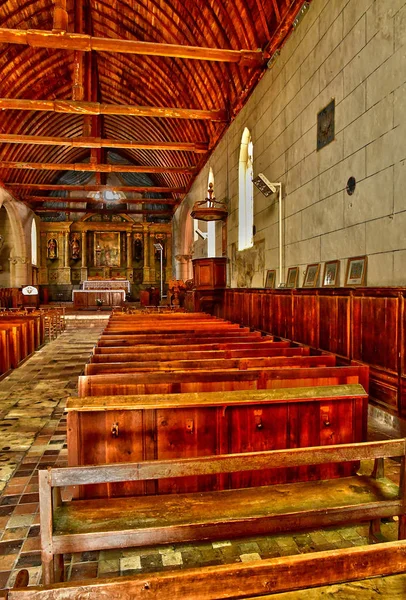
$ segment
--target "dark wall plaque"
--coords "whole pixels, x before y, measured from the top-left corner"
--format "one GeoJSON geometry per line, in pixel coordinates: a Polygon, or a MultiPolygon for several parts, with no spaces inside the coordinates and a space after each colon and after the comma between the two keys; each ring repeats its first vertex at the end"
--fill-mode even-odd
{"type": "Polygon", "coordinates": [[[333,99],[325,108],[318,113],[317,124],[317,150],[319,150],[334,140],[335,134],[335,100],[333,99]]]}

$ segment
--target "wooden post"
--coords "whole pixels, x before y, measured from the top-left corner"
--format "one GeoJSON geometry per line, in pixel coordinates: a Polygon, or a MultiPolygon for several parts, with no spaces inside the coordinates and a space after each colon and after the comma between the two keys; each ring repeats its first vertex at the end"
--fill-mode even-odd
{"type": "Polygon", "coordinates": [[[66,31],[68,26],[68,14],[66,8],[66,0],[53,0],[55,5],[54,11],[53,26],[53,30],[60,31],[66,31]]]}

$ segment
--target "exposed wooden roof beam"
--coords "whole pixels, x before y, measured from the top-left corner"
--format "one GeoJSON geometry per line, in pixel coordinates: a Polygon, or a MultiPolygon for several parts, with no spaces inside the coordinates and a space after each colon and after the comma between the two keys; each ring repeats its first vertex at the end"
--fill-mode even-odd
{"type": "Polygon", "coordinates": [[[280,12],[277,0],[272,0],[272,2],[274,9],[276,17],[278,23],[280,22],[281,18],[280,12]]]}
{"type": "Polygon", "coordinates": [[[77,33],[69,33],[64,31],[26,30],[0,28],[0,43],[20,44],[38,48],[50,48],[88,52],[93,51],[155,56],[221,62],[239,63],[244,66],[261,65],[265,59],[262,50],[233,50],[204,47],[146,42],[135,40],[128,40],[117,38],[103,38],[77,33]]]}
{"type": "Polygon", "coordinates": [[[0,169],[17,169],[40,170],[93,172],[114,173],[172,173],[191,174],[195,172],[195,167],[168,167],[156,166],[134,165],[119,165],[103,164],[81,163],[40,163],[18,162],[12,162],[2,161],[0,164],[0,169]]]}
{"type": "Polygon", "coordinates": [[[197,153],[204,153],[208,151],[208,143],[180,142],[145,142],[130,140],[104,139],[96,137],[90,137],[72,138],[43,136],[10,134],[0,133],[0,143],[62,146],[73,147],[96,148],[121,148],[132,149],[155,150],[182,151],[189,151],[197,153]]]}
{"type": "Polygon", "coordinates": [[[177,193],[182,194],[186,193],[186,189],[182,187],[182,188],[154,186],[125,186],[105,185],[83,184],[85,185],[53,184],[18,183],[12,182],[8,183],[4,183],[4,187],[14,189],[27,190],[60,191],[111,191],[136,192],[143,193],[141,192],[166,193],[177,193]]]}
{"type": "Polygon", "coordinates": [[[189,119],[196,119],[216,121],[227,121],[228,118],[226,110],[206,110],[179,108],[161,107],[149,107],[133,105],[120,105],[95,102],[91,102],[67,100],[40,100],[20,99],[0,98],[0,109],[21,110],[53,112],[62,113],[97,115],[101,114],[112,115],[120,115],[142,117],[151,117],[189,119]]]}
{"type": "Polygon", "coordinates": [[[34,208],[35,213],[53,213],[57,212],[70,213],[83,213],[106,214],[136,214],[162,216],[172,216],[174,212],[170,211],[156,210],[153,209],[149,210],[145,209],[141,210],[131,209],[99,209],[91,208],[85,207],[87,208],[34,208]]]}
{"type": "MultiPolygon", "coordinates": [[[[71,203],[86,203],[100,205],[103,200],[91,198],[61,197],[49,196],[30,196],[22,199],[23,202],[36,203],[41,203],[45,202],[52,203],[68,202],[71,203]]],[[[129,204],[163,204],[174,205],[178,204],[178,201],[167,198],[152,199],[152,198],[129,199],[123,198],[125,199],[111,200],[106,200],[109,202],[113,202],[129,204]]]]}

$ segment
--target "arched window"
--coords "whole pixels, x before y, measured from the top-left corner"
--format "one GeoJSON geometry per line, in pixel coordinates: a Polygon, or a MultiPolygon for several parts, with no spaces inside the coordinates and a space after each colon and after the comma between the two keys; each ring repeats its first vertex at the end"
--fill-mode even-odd
{"type": "Polygon", "coordinates": [[[245,127],[242,137],[240,150],[239,167],[239,188],[238,247],[239,251],[253,246],[253,214],[254,210],[253,201],[253,146],[249,130],[245,127]]]}
{"type": "Polygon", "coordinates": [[[32,219],[31,234],[31,264],[36,266],[37,264],[37,229],[36,225],[35,218],[32,219]]]}
{"type": "MultiPolygon", "coordinates": [[[[207,221],[207,257],[216,257],[216,221],[207,221]]],[[[212,168],[210,166],[208,181],[208,185],[213,184],[214,189],[214,176],[212,168]]]]}

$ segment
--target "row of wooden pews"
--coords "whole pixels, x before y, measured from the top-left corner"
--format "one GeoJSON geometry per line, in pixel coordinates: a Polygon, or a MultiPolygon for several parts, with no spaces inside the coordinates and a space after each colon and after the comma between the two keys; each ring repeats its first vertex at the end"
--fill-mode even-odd
{"type": "MultiPolygon", "coordinates": [[[[155,315],[113,315],[101,336],[83,376],[79,377],[79,398],[68,399],[68,459],[71,466],[213,455],[364,441],[366,437],[368,367],[358,364],[337,367],[335,355],[324,352],[311,353],[309,348],[200,313],[176,313],[155,315]]],[[[344,465],[335,464],[294,469],[269,469],[256,473],[177,480],[173,479],[163,482],[101,484],[75,490],[78,496],[85,497],[161,493],[242,487],[288,481],[341,476],[355,472],[359,463],[344,465]]]]}
{"type": "Polygon", "coordinates": [[[65,327],[64,319],[61,310],[52,308],[43,310],[29,309],[9,309],[0,311],[0,376],[3,377],[10,373],[11,370],[16,368],[25,360],[29,357],[47,341],[55,337],[55,332],[61,333],[65,327]],[[52,323],[52,335],[49,334],[50,328],[49,323],[52,323]]]}
{"type": "Polygon", "coordinates": [[[337,365],[334,356],[201,314],[112,315],[79,384],[79,398],[68,399],[68,467],[40,472],[41,553],[46,587],[9,592],[10,599],[37,599],[78,597],[85,592],[95,598],[114,596],[137,598],[149,593],[159,599],[167,596],[200,599],[244,597],[405,570],[406,566],[406,543],[400,542],[323,552],[240,565],[232,565],[96,581],[71,582],[61,586],[64,553],[231,537],[312,528],[350,522],[370,521],[371,540],[379,536],[379,518],[399,515],[399,539],[406,537],[405,499],[406,463],[405,440],[366,443],[368,369],[363,364],[337,365]],[[384,478],[383,460],[395,456],[401,458],[401,488],[384,478]],[[370,476],[356,474],[360,459],[376,461],[370,476]],[[62,490],[70,489],[70,499],[62,490]]]}

